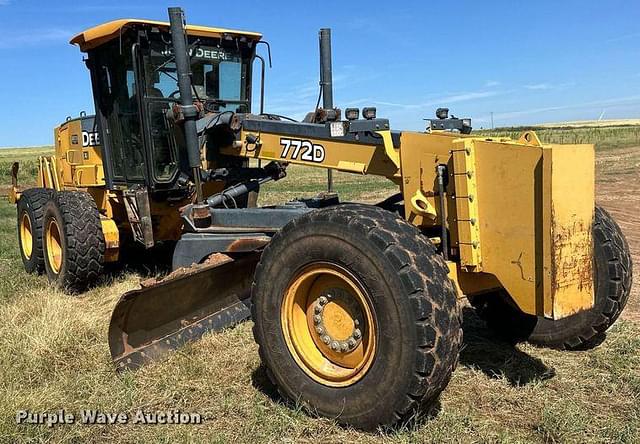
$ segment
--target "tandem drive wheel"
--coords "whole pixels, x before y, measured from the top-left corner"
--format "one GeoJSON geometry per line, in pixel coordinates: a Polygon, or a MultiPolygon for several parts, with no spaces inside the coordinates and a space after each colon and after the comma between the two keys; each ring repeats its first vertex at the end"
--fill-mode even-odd
{"type": "Polygon", "coordinates": [[[440,393],[446,386],[457,363],[462,336],[460,316],[453,284],[448,277],[446,264],[430,242],[415,228],[391,212],[365,205],[340,205],[306,214],[288,224],[275,236],[264,252],[257,269],[252,289],[254,332],[261,358],[272,381],[287,400],[304,405],[310,413],[335,419],[339,422],[370,430],[380,426],[390,426],[413,415],[418,408],[428,409],[436,403],[440,393]]]}
{"type": "Polygon", "coordinates": [[[542,346],[561,349],[588,349],[600,343],[607,329],[611,327],[623,310],[628,300],[631,288],[632,276],[632,262],[628,244],[620,228],[611,216],[602,208],[596,206],[593,227],[594,257],[593,263],[594,275],[595,303],[592,308],[559,320],[552,320],[523,313],[515,305],[505,291],[483,295],[471,301],[481,317],[485,320],[488,326],[508,341],[515,343],[525,341],[542,346]]]}
{"type": "Polygon", "coordinates": [[[50,189],[40,188],[34,188],[23,191],[17,204],[17,213],[18,217],[17,222],[19,243],[21,255],[25,270],[29,273],[34,273],[41,274],[44,270],[44,261],[42,245],[43,225],[44,208],[46,203],[53,197],[54,191],[50,189]]]}
{"type": "Polygon", "coordinates": [[[81,191],[63,191],[56,194],[54,199],[50,200],[45,207],[43,227],[43,245],[45,269],[50,282],[60,288],[70,293],[81,292],[97,281],[103,271],[105,244],[99,213],[93,198],[88,193],[81,191]]]}

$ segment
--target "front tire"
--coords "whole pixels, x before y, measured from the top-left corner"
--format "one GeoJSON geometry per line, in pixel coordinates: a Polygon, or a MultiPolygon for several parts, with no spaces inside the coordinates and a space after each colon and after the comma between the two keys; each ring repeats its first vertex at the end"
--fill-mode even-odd
{"type": "Polygon", "coordinates": [[[83,291],[96,282],[103,272],[105,242],[98,210],[94,201],[90,194],[80,191],[63,191],[56,194],[55,199],[48,202],[45,208],[43,246],[45,267],[49,282],[69,293],[77,293],[83,291]]]}
{"type": "Polygon", "coordinates": [[[472,302],[489,327],[511,342],[527,341],[537,345],[561,349],[586,349],[597,345],[607,329],[616,321],[627,303],[632,283],[632,263],[628,244],[620,228],[606,210],[596,206],[593,230],[594,254],[594,271],[595,305],[590,309],[559,320],[552,320],[523,313],[515,305],[504,291],[480,296],[472,302]]]}
{"type": "Polygon", "coordinates": [[[382,426],[390,426],[411,416],[419,407],[428,408],[436,402],[439,394],[445,388],[456,365],[462,336],[460,317],[453,284],[448,277],[446,264],[430,242],[414,227],[388,211],[366,205],[342,205],[309,213],[289,223],[275,236],[264,252],[257,268],[252,289],[254,332],[260,355],[270,378],[285,398],[305,406],[310,412],[335,419],[341,423],[369,430],[382,426]]]}

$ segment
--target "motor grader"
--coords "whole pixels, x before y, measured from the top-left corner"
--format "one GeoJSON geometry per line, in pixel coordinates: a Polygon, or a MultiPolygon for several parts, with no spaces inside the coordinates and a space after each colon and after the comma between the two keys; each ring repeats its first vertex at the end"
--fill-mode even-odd
{"type": "Polygon", "coordinates": [[[174,241],[173,274],[122,296],[114,309],[109,330],[109,346],[117,370],[133,369],[203,335],[251,318],[260,356],[269,376],[286,399],[302,404],[311,412],[365,429],[394,424],[435,403],[457,364],[462,341],[460,301],[467,298],[489,325],[506,337],[558,348],[581,348],[593,345],[616,320],[628,299],[632,272],[628,245],[612,217],[594,203],[594,146],[542,144],[534,132],[526,132],[517,140],[473,136],[470,120],[451,117],[441,108],[425,132],[396,131],[372,108],[339,110],[332,102],[330,31],[320,30],[321,101],[302,122],[264,112],[252,113],[253,62],[261,62],[261,98],[264,94],[265,59],[256,52],[262,40],[259,33],[186,25],[180,8],[169,8],[169,23],[141,20],[117,20],[83,31],[70,41],[86,53],[97,114],[68,120],[54,130],[55,156],[41,157],[37,187],[20,192],[15,165],[12,201],[17,202],[19,246],[27,272],[46,272],[51,284],[73,293],[84,290],[99,278],[106,264],[118,261],[122,245],[129,240],[151,250],[157,242],[174,241]],[[398,186],[398,193],[375,205],[344,203],[332,191],[267,207],[257,207],[258,192],[270,182],[284,179],[291,164],[386,178],[398,186]]]}

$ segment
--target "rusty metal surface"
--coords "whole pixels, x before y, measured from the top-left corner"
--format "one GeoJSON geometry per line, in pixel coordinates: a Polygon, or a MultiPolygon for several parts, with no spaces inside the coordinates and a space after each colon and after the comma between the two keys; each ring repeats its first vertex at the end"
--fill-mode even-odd
{"type": "Polygon", "coordinates": [[[174,251],[172,268],[176,270],[183,267],[190,267],[194,264],[198,264],[213,253],[242,253],[251,252],[264,247],[272,238],[264,234],[258,233],[207,234],[186,233],[178,242],[174,251]]]}
{"type": "Polygon", "coordinates": [[[588,225],[581,221],[576,221],[570,226],[563,226],[552,223],[552,249],[554,256],[551,269],[552,275],[551,279],[552,287],[554,291],[575,285],[581,290],[585,287],[588,291],[592,291],[594,283],[593,278],[593,266],[592,225],[588,225]]]}
{"type": "Polygon", "coordinates": [[[234,241],[228,246],[228,252],[241,252],[251,250],[253,250],[264,247],[269,241],[270,239],[263,237],[254,237],[250,238],[241,238],[234,241]]]}
{"type": "Polygon", "coordinates": [[[9,203],[16,204],[19,199],[21,194],[18,187],[18,179],[19,163],[14,161],[11,168],[11,173],[12,185],[9,191],[8,196],[9,203]]]}
{"type": "Polygon", "coordinates": [[[221,254],[214,255],[204,264],[189,268],[177,270],[166,278],[158,281],[145,281],[142,288],[125,293],[118,302],[113,312],[109,329],[109,343],[112,359],[118,370],[137,368],[164,355],[168,352],[200,338],[204,333],[232,326],[250,317],[248,302],[253,274],[260,256],[256,251],[237,259],[221,254]]]}
{"type": "Polygon", "coordinates": [[[11,169],[11,174],[12,184],[13,188],[18,186],[18,180],[19,162],[13,162],[11,169]]]}

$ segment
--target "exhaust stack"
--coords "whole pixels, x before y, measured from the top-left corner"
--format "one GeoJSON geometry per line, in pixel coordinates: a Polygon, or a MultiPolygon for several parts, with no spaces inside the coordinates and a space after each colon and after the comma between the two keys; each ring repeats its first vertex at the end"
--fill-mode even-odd
{"type": "Polygon", "coordinates": [[[180,93],[180,102],[182,113],[184,117],[184,129],[189,165],[193,173],[197,196],[197,203],[201,204],[203,200],[200,169],[201,167],[199,145],[196,124],[198,113],[193,101],[190,65],[190,60],[188,52],[185,25],[184,13],[182,9],[178,7],[169,7],[168,11],[173,50],[177,72],[178,80],[178,86],[180,93]]]}
{"type": "MultiPolygon", "coordinates": [[[[321,28],[319,32],[320,64],[320,84],[322,89],[323,105],[323,109],[328,110],[333,110],[332,68],[331,43],[331,29],[327,28],[321,28]]],[[[327,191],[331,193],[333,190],[333,180],[332,169],[327,169],[327,191]]]]}
{"type": "Polygon", "coordinates": [[[322,28],[319,32],[320,58],[320,84],[322,88],[323,106],[325,110],[333,109],[332,71],[331,38],[331,29],[327,28],[322,28]]]}

